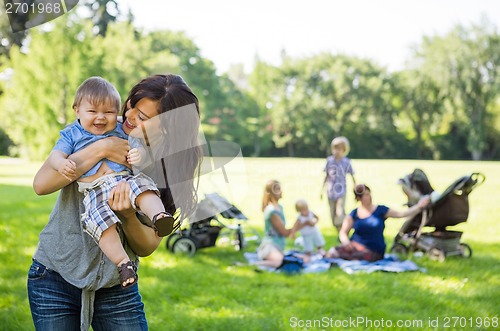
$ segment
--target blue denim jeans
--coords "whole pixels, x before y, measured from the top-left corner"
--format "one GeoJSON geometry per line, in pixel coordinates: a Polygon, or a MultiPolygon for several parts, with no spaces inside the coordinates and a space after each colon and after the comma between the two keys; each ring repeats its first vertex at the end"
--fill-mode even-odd
{"type": "MultiPolygon", "coordinates": [[[[28,275],[28,295],[32,316],[36,330],[76,330],[80,330],[81,299],[81,290],[65,281],[58,273],[47,268],[36,260],[31,265],[28,275]]],[[[94,313],[92,323],[92,327],[95,331],[116,330],[136,331],[148,330],[142,299],[138,290],[138,284],[122,290],[120,285],[101,289],[95,292],[94,313]]]]}

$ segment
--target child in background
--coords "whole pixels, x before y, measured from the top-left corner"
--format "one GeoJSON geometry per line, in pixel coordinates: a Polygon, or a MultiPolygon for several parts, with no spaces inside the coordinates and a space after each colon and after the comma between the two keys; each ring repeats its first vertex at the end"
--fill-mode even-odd
{"type": "MultiPolygon", "coordinates": [[[[130,260],[121,242],[117,228],[117,224],[120,220],[111,209],[108,203],[108,195],[120,180],[125,180],[130,183],[130,199],[134,208],[148,216],[153,223],[153,227],[159,236],[164,236],[170,234],[174,221],[173,216],[166,212],[155,183],[147,176],[140,173],[134,176],[126,166],[104,159],[87,172],[78,178],[79,191],[84,193],[84,202],[85,212],[81,215],[83,230],[92,236],[103,252],[113,263],[117,265],[123,287],[127,287],[135,283],[137,279],[135,262],[130,260]]],[[[47,159],[52,168],[70,181],[76,179],[76,164],[67,157],[73,153],[100,139],[112,136],[127,139],[127,135],[123,132],[121,123],[117,123],[117,117],[121,102],[119,93],[112,84],[100,77],[91,77],[84,81],[77,90],[73,106],[78,120],[59,132],[61,136],[47,159]]],[[[136,164],[141,158],[138,148],[130,149],[127,159],[128,164],[136,164]]]]}
{"type": "Polygon", "coordinates": [[[317,215],[310,211],[308,205],[306,201],[301,199],[296,202],[295,208],[298,213],[296,224],[293,228],[298,228],[303,238],[304,248],[304,253],[310,256],[315,248],[317,253],[323,255],[325,254],[323,247],[325,245],[325,241],[317,225],[319,219],[317,215]]]}
{"type": "Polygon", "coordinates": [[[332,155],[327,157],[325,168],[324,167],[325,176],[322,188],[322,192],[326,184],[329,205],[332,222],[337,231],[340,231],[345,214],[346,180],[347,174],[351,175],[354,185],[356,184],[354,176],[354,171],[349,158],[347,158],[350,148],[348,138],[341,136],[333,139],[331,143],[331,151],[332,155]]]}

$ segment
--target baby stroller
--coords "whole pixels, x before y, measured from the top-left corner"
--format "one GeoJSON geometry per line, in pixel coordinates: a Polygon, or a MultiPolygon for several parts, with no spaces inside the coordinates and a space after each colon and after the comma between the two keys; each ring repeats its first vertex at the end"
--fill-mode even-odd
{"type": "Polygon", "coordinates": [[[253,236],[244,235],[250,231],[245,231],[242,222],[247,221],[247,217],[235,206],[223,197],[217,193],[205,194],[205,199],[201,200],[189,221],[189,227],[184,228],[174,233],[167,237],[166,244],[167,250],[177,253],[193,256],[198,249],[216,246],[216,243],[229,243],[235,246],[236,250],[242,250],[248,241],[259,241],[260,237],[257,231],[252,230],[253,236]],[[237,220],[237,223],[224,223],[219,217],[229,220],[237,220]]]}
{"type": "Polygon", "coordinates": [[[474,173],[459,178],[454,182],[441,194],[437,193],[431,186],[425,173],[419,169],[415,169],[412,173],[399,180],[404,192],[408,197],[408,207],[418,202],[419,198],[424,195],[430,195],[431,202],[428,208],[421,213],[408,220],[404,223],[396,237],[390,252],[404,256],[413,251],[420,251],[428,254],[431,259],[443,262],[447,256],[456,255],[468,258],[472,257],[472,249],[468,244],[459,242],[463,233],[458,231],[450,231],[446,228],[467,221],[469,210],[468,196],[473,189],[484,182],[485,176],[480,173],[474,173]],[[423,227],[435,227],[434,232],[423,232],[423,227]]]}

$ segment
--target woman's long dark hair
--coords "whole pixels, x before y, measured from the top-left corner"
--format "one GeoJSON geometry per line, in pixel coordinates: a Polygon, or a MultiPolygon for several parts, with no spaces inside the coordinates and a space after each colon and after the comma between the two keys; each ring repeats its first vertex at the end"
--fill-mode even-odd
{"type": "Polygon", "coordinates": [[[156,151],[154,170],[157,174],[162,174],[153,179],[157,182],[165,210],[173,215],[178,211],[176,218],[181,221],[190,215],[196,207],[198,199],[197,189],[199,174],[203,153],[198,140],[199,124],[199,104],[196,96],[181,76],[170,74],[165,75],[152,75],[142,80],[132,88],[123,106],[123,116],[125,120],[128,107],[134,108],[139,101],[145,98],[158,102],[158,108],[160,129],[164,138],[162,138],[163,143],[156,151]]]}

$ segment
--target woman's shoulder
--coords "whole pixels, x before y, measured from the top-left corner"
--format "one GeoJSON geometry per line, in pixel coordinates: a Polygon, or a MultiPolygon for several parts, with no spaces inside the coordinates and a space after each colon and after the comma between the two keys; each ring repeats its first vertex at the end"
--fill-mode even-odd
{"type": "Polygon", "coordinates": [[[378,205],[375,210],[375,213],[384,217],[390,208],[388,206],[384,205],[378,205]]]}
{"type": "Polygon", "coordinates": [[[282,208],[281,205],[275,206],[274,204],[270,203],[265,207],[264,212],[265,213],[269,213],[275,211],[281,211],[282,208]]]}

